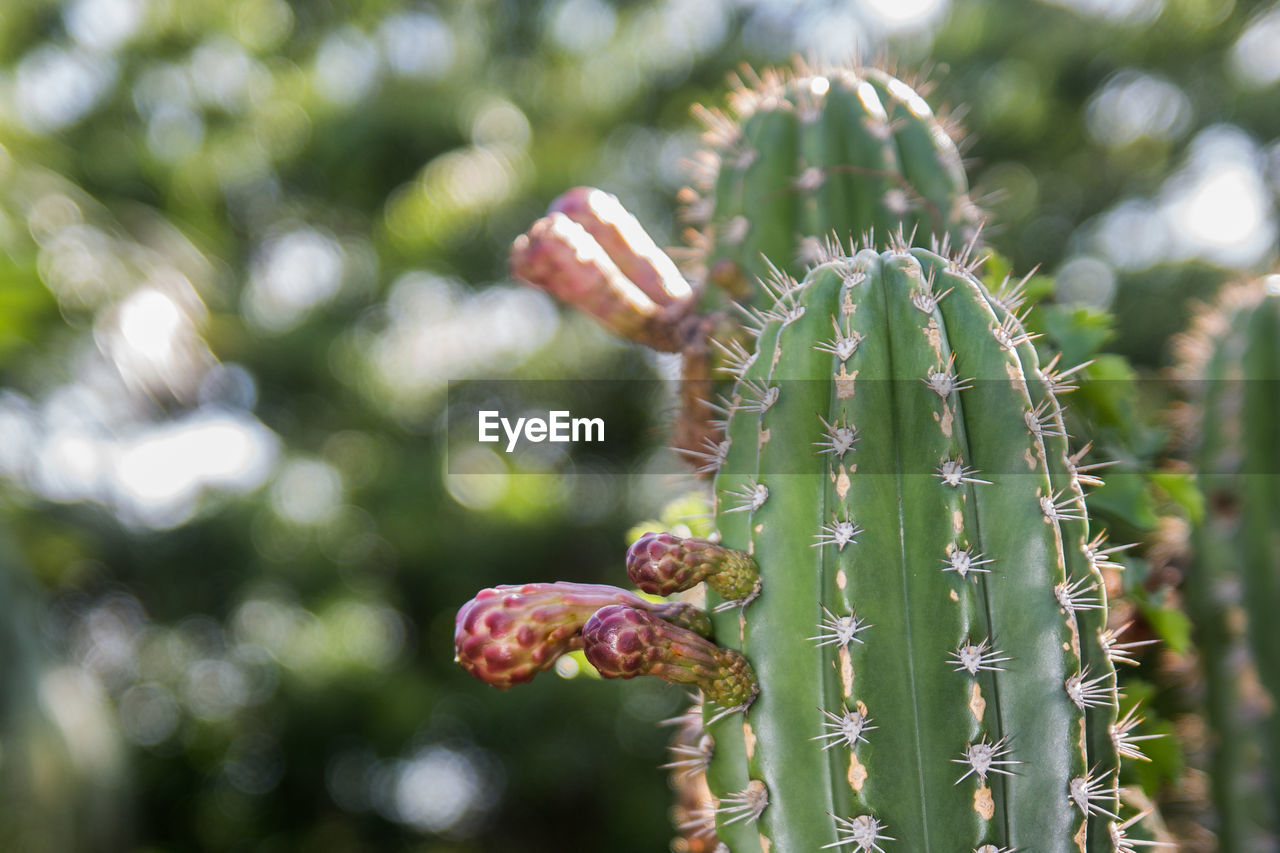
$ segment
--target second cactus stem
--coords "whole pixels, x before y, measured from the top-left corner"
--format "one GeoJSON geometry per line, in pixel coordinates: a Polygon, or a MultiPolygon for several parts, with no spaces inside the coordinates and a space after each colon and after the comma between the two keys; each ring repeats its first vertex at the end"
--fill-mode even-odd
{"type": "Polygon", "coordinates": [[[1104,633],[1106,601],[1099,571],[1100,541],[1092,537],[1055,390],[1064,380],[1041,364],[1009,305],[990,293],[963,262],[900,244],[883,253],[827,247],[804,281],[775,280],[779,301],[761,314],[757,350],[740,364],[715,486],[719,544],[751,555],[761,571],[758,597],[715,615],[717,642],[742,652],[757,672],[760,694],[742,715],[718,716],[708,729],[714,746],[706,775],[719,806],[703,819],[734,853],[839,849],[862,851],[1132,851],[1118,801],[1118,756],[1135,751],[1118,711],[1113,649],[1104,633]]]}

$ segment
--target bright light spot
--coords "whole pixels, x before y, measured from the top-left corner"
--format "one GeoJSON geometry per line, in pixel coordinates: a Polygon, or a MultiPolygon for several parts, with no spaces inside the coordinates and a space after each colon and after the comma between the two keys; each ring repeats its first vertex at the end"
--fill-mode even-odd
{"type": "Polygon", "coordinates": [[[336,469],[324,462],[315,460],[297,459],[287,463],[276,477],[271,489],[272,507],[279,516],[296,524],[309,525],[320,524],[332,518],[340,506],[342,495],[342,480],[336,469]]]}
{"type": "Polygon", "coordinates": [[[269,239],[259,250],[253,262],[250,280],[245,299],[246,314],[253,323],[266,331],[284,332],[301,322],[312,309],[330,300],[340,289],[344,272],[344,255],[338,242],[330,235],[317,229],[304,227],[269,239]]]}
{"type": "Polygon", "coordinates": [[[98,682],[84,670],[71,665],[48,670],[41,676],[38,686],[39,700],[46,714],[56,725],[66,744],[68,753],[75,766],[91,778],[114,775],[121,767],[122,756],[105,694],[98,682]]]}
{"type": "Polygon", "coordinates": [[[1175,85],[1160,77],[1129,69],[1113,75],[1089,101],[1086,114],[1088,130],[1095,140],[1106,146],[1122,147],[1144,137],[1159,140],[1177,139],[1187,128],[1191,119],[1191,104],[1186,95],[1175,85]]]}
{"type": "Polygon", "coordinates": [[[1077,256],[1064,263],[1055,276],[1057,286],[1056,293],[1058,301],[1067,304],[1081,304],[1102,308],[1109,307],[1114,296],[1116,287],[1116,276],[1111,266],[1099,259],[1087,256],[1077,256]]]}
{"type": "Polygon", "coordinates": [[[521,110],[508,100],[500,98],[493,98],[484,100],[475,111],[471,124],[472,141],[478,146],[505,144],[521,148],[527,145],[531,134],[531,128],[527,118],[521,110]]]}
{"type": "Polygon", "coordinates": [[[478,764],[469,754],[440,746],[429,746],[407,760],[397,762],[390,768],[388,797],[377,805],[384,816],[423,832],[456,835],[467,835],[467,823],[492,803],[491,782],[478,764]]]}
{"type": "Polygon", "coordinates": [[[555,661],[554,668],[556,674],[565,679],[571,679],[577,677],[581,671],[580,665],[576,659],[569,655],[563,655],[555,661]]]}
{"type": "Polygon", "coordinates": [[[813,78],[810,83],[810,90],[811,94],[820,97],[824,95],[829,91],[830,85],[829,79],[825,77],[819,76],[813,78]]]}
{"type": "Polygon", "coordinates": [[[189,60],[189,77],[195,93],[203,103],[220,107],[229,111],[236,111],[247,104],[251,96],[266,96],[273,81],[270,74],[250,58],[238,42],[224,37],[215,37],[199,45],[192,53],[189,60]]]}
{"type": "Polygon", "coordinates": [[[7,391],[0,391],[0,476],[18,479],[29,468],[39,440],[39,431],[36,414],[29,400],[15,393],[7,391]]]}
{"type": "Polygon", "coordinates": [[[36,131],[57,130],[80,119],[94,107],[100,98],[114,84],[117,71],[116,63],[107,56],[67,50],[47,44],[34,49],[19,62],[16,71],[16,107],[19,118],[29,128],[36,131]]]}
{"type": "Polygon", "coordinates": [[[390,664],[401,651],[405,634],[403,622],[399,614],[393,609],[355,600],[347,599],[323,615],[323,619],[340,639],[343,646],[344,658],[365,668],[380,669],[390,664]]]}
{"type": "Polygon", "coordinates": [[[1265,289],[1268,295],[1280,296],[1280,274],[1274,274],[1264,277],[1264,283],[1265,289]]]}
{"type": "Polygon", "coordinates": [[[65,429],[49,435],[40,451],[34,474],[34,486],[44,497],[55,501],[72,502],[90,498],[98,492],[106,463],[103,443],[82,432],[65,429]]]}
{"type": "Polygon", "coordinates": [[[1280,81],[1280,6],[1277,6],[1251,23],[1232,48],[1229,57],[1230,68],[1239,79],[1247,85],[1262,88],[1280,81]]]}
{"type": "Polygon", "coordinates": [[[1157,263],[1168,257],[1170,236],[1156,204],[1144,201],[1130,200],[1122,203],[1101,217],[1092,237],[1107,259],[1122,269],[1142,269],[1157,263]]]}
{"type": "Polygon", "coordinates": [[[1199,255],[1209,260],[1229,266],[1249,266],[1268,252],[1276,237],[1276,224],[1269,192],[1260,171],[1258,150],[1252,140],[1236,128],[1216,126],[1202,131],[1193,142],[1188,166],[1168,181],[1163,192],[1163,212],[1174,238],[1173,245],[1185,255],[1199,255]]]}
{"type": "Polygon", "coordinates": [[[455,47],[453,34],[446,23],[435,15],[425,12],[401,12],[389,16],[379,25],[378,34],[386,60],[392,71],[398,75],[428,79],[442,76],[451,68],[455,60],[455,47]]]}
{"type": "Polygon", "coordinates": [[[1154,20],[1164,8],[1164,0],[1042,0],[1047,3],[1070,9],[1084,16],[1101,18],[1118,23],[1140,24],[1154,20]]]}
{"type": "Polygon", "coordinates": [[[135,743],[145,746],[154,746],[168,739],[176,730],[181,718],[181,712],[177,702],[168,688],[161,684],[143,683],[129,688],[119,700],[119,711],[121,727],[126,737],[135,743]]]}
{"type": "Polygon", "coordinates": [[[880,27],[890,32],[925,29],[937,25],[945,15],[949,7],[949,0],[864,0],[863,5],[871,18],[880,27]]]}
{"type": "Polygon", "coordinates": [[[617,28],[617,15],[611,6],[598,0],[561,0],[546,11],[547,27],[552,41],[563,50],[580,55],[595,52],[604,52],[617,28]]]}
{"type": "Polygon", "coordinates": [[[182,689],[182,698],[189,711],[196,717],[210,721],[224,720],[245,705],[248,698],[248,683],[244,674],[236,664],[220,659],[204,659],[195,662],[188,670],[182,689]]]}
{"type": "MultiPolygon", "coordinates": [[[[828,4],[813,9],[806,14],[786,22],[786,26],[793,27],[797,30],[791,40],[797,49],[821,62],[841,63],[849,61],[856,51],[856,47],[869,41],[870,37],[864,21],[850,4],[828,4]]],[[[781,17],[787,17],[784,10],[781,17]]]]}
{"type": "Polygon", "coordinates": [[[549,297],[529,287],[491,287],[476,293],[466,293],[458,283],[416,270],[402,275],[393,284],[385,306],[385,326],[360,342],[375,381],[392,399],[393,404],[416,404],[442,391],[449,380],[463,380],[497,367],[508,373],[551,339],[558,328],[558,315],[549,297]]]}
{"type": "Polygon", "coordinates": [[[151,527],[172,527],[188,519],[195,512],[197,500],[203,490],[214,489],[234,493],[249,492],[263,483],[278,451],[278,442],[275,436],[255,419],[243,414],[220,413],[211,415],[198,412],[190,416],[149,429],[119,448],[113,474],[118,509],[127,517],[151,527]]]}
{"type": "Polygon", "coordinates": [[[73,0],[63,11],[63,19],[68,34],[83,47],[95,51],[111,51],[121,46],[137,32],[146,13],[146,0],[73,0]]]}
{"type": "Polygon", "coordinates": [[[1275,241],[1277,227],[1270,194],[1262,174],[1261,156],[1255,143],[1238,128],[1221,124],[1202,131],[1191,144],[1187,163],[1166,181],[1154,202],[1128,200],[1098,219],[1091,238],[1113,264],[1122,268],[1141,268],[1162,261],[1178,261],[1197,256],[1228,267],[1249,267],[1265,256],[1275,241]]]}
{"type": "Polygon", "coordinates": [[[891,95],[906,104],[909,110],[916,116],[922,118],[928,118],[932,116],[932,111],[927,102],[914,90],[904,82],[895,78],[890,80],[888,88],[891,95]]]}
{"type": "Polygon", "coordinates": [[[587,203],[590,208],[604,223],[612,225],[618,230],[623,240],[635,254],[649,261],[658,272],[663,290],[674,300],[692,297],[692,288],[685,280],[670,257],[658,247],[652,238],[635,217],[623,207],[619,200],[611,194],[598,190],[592,190],[588,195],[587,203]]]}
{"type": "Polygon", "coordinates": [[[353,26],[347,26],[325,37],[316,54],[314,68],[317,89],[322,96],[334,103],[345,106],[350,106],[366,96],[377,82],[380,60],[378,49],[374,40],[353,26]]]}
{"type": "Polygon", "coordinates": [[[168,163],[180,161],[198,151],[204,139],[205,126],[202,116],[196,111],[183,107],[162,106],[152,113],[147,124],[147,146],[158,159],[168,163]]]}
{"type": "Polygon", "coordinates": [[[143,359],[161,364],[171,357],[175,340],[188,326],[188,318],[169,297],[152,288],[144,287],[134,292],[120,307],[119,328],[124,339],[143,359]]]}
{"type": "Polygon", "coordinates": [[[450,452],[449,469],[445,475],[445,485],[451,497],[461,505],[473,510],[482,511],[492,508],[507,494],[510,477],[506,463],[491,450],[479,447],[466,447],[450,452]]]}

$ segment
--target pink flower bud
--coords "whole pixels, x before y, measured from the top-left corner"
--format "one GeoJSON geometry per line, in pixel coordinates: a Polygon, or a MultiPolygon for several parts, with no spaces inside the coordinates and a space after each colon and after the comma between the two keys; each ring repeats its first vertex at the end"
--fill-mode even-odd
{"type": "Polygon", "coordinates": [[[669,533],[648,532],[641,536],[629,549],[626,560],[628,577],[643,591],[663,596],[689,589],[704,581],[725,599],[731,601],[745,601],[753,599],[759,593],[760,577],[754,559],[748,554],[703,539],[679,537],[669,533]]]}
{"type": "Polygon", "coordinates": [[[634,594],[612,586],[558,582],[518,586],[509,585],[483,590],[458,611],[455,628],[455,648],[457,661],[476,678],[503,689],[531,680],[540,672],[551,667],[562,654],[582,647],[581,628],[591,615],[606,605],[617,604],[652,612],[658,620],[669,619],[684,630],[711,633],[710,620],[702,610],[683,603],[652,603],[634,594]]]}
{"type": "Polygon", "coordinates": [[[737,708],[749,705],[759,691],[752,667],[739,652],[722,648],[690,631],[660,619],[649,613],[623,605],[610,605],[597,611],[583,627],[584,653],[589,661],[604,677],[629,679],[641,675],[654,675],[673,683],[694,685],[700,688],[707,699],[726,708],[737,708]]]}

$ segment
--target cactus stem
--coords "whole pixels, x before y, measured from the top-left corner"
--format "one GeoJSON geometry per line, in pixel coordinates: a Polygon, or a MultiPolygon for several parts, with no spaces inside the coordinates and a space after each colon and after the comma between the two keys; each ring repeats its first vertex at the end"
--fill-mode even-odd
{"type": "Polygon", "coordinates": [[[1081,610],[1094,610],[1101,609],[1102,605],[1099,598],[1089,594],[1097,592],[1098,588],[1091,576],[1085,576],[1073,583],[1061,582],[1054,587],[1054,593],[1059,603],[1067,612],[1072,614],[1081,610]]]}
{"type": "Polygon", "coordinates": [[[994,648],[989,638],[983,640],[978,644],[966,643],[962,644],[953,652],[948,653],[951,657],[950,662],[955,664],[954,671],[966,670],[972,675],[976,676],[979,671],[1004,671],[1004,668],[995,664],[1012,661],[1011,657],[1003,656],[1004,652],[994,648]]]}
{"type": "Polygon", "coordinates": [[[860,703],[856,710],[845,709],[839,714],[819,709],[827,719],[822,725],[829,730],[809,739],[812,740],[827,740],[822,749],[828,749],[842,743],[852,749],[860,742],[867,742],[864,732],[878,728],[869,724],[871,719],[866,713],[865,707],[860,703]]]}
{"type": "Polygon", "coordinates": [[[1071,779],[1069,786],[1069,792],[1072,800],[1085,816],[1095,816],[1102,815],[1118,820],[1119,816],[1100,805],[1098,801],[1111,802],[1118,798],[1120,793],[1117,785],[1106,787],[1108,776],[1090,778],[1091,774],[1071,779]]]}
{"type": "Polygon", "coordinates": [[[1065,688],[1069,697],[1078,708],[1083,711],[1087,708],[1100,707],[1113,701],[1115,693],[1114,688],[1105,683],[1115,675],[1114,671],[1106,672],[1099,676],[1090,679],[1088,666],[1083,671],[1066,679],[1065,688]]]}
{"type": "Polygon", "coordinates": [[[965,466],[962,460],[958,458],[944,461],[936,470],[935,476],[939,477],[945,485],[958,488],[963,483],[991,485],[991,481],[980,479],[975,476],[980,473],[977,469],[965,466]]]}
{"type": "Polygon", "coordinates": [[[1063,497],[1064,490],[1057,491],[1051,496],[1041,496],[1040,501],[1041,508],[1046,518],[1058,522],[1066,520],[1082,521],[1086,518],[1078,508],[1078,496],[1074,494],[1063,497]]]}
{"type": "Polygon", "coordinates": [[[818,415],[825,429],[825,439],[812,443],[820,448],[819,453],[828,453],[842,459],[845,453],[853,447],[858,438],[858,430],[844,421],[839,419],[833,423],[818,415]]]}
{"type": "Polygon", "coordinates": [[[990,569],[982,568],[982,566],[993,563],[994,559],[987,559],[982,553],[975,554],[966,549],[956,547],[941,561],[947,564],[943,571],[954,571],[961,579],[965,579],[970,572],[979,573],[989,573],[990,569]]]}
{"type": "Polygon", "coordinates": [[[818,636],[806,638],[811,641],[818,641],[818,646],[838,645],[842,648],[847,648],[850,642],[865,642],[856,635],[866,628],[872,627],[852,613],[844,616],[837,616],[824,606],[822,607],[825,617],[819,626],[822,631],[818,636]]]}
{"type": "Polygon", "coordinates": [[[996,773],[1009,776],[1016,775],[1003,767],[1019,765],[1024,762],[1004,758],[1011,753],[1007,735],[994,743],[989,743],[985,739],[976,743],[971,743],[962,754],[961,759],[951,759],[952,763],[966,764],[969,768],[954,784],[958,784],[969,776],[975,774],[985,783],[988,773],[996,773]]]}
{"type": "Polygon", "coordinates": [[[835,545],[838,551],[842,551],[845,546],[851,543],[856,544],[856,538],[864,530],[850,519],[846,507],[844,519],[840,519],[833,513],[831,523],[822,525],[819,533],[815,535],[816,542],[811,547],[820,547],[826,545],[835,545]]]}
{"type": "Polygon", "coordinates": [[[716,814],[728,817],[723,822],[725,826],[740,822],[756,823],[769,804],[768,790],[763,781],[752,779],[742,791],[725,795],[720,800],[720,806],[715,810],[716,814]]]}
{"type": "Polygon", "coordinates": [[[877,842],[897,840],[881,833],[889,827],[869,815],[861,815],[850,819],[833,816],[837,825],[837,832],[840,837],[836,842],[824,845],[821,849],[841,847],[850,844],[855,844],[859,853],[870,851],[884,852],[877,842]]]}

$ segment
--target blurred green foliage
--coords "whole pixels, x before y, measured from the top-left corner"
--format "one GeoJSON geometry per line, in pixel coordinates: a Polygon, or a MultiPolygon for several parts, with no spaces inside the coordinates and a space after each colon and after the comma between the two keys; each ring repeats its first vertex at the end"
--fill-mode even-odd
{"type": "MultiPolygon", "coordinates": [[[[673,200],[698,139],[687,113],[694,102],[722,103],[723,79],[741,63],[786,62],[793,53],[841,59],[851,45],[933,70],[932,103],[957,107],[970,131],[971,178],[991,215],[987,239],[1019,271],[1038,265],[1058,282],[1040,327],[1070,357],[1099,357],[1084,393],[1084,433],[1135,472],[1159,455],[1163,434],[1147,418],[1168,338],[1223,279],[1273,262],[1280,166],[1280,71],[1265,40],[1280,30],[1280,6],[1227,0],[819,2],[815,0],[560,0],[549,2],[26,0],[0,10],[0,536],[5,539],[0,594],[0,769],[11,849],[178,851],[513,851],[662,849],[670,839],[659,720],[677,710],[682,694],[662,686],[545,675],[529,688],[498,696],[452,664],[452,614],[481,586],[547,579],[617,582],[627,530],[689,487],[659,448],[668,400],[636,400],[621,383],[603,403],[628,434],[603,452],[449,455],[448,382],[485,378],[653,378],[667,368],[506,280],[506,247],[564,187],[592,183],[616,193],[661,240],[680,241],[673,200]]],[[[1121,478],[1099,505],[1123,534],[1141,535],[1159,502],[1195,503],[1183,479],[1121,478]]]]}

